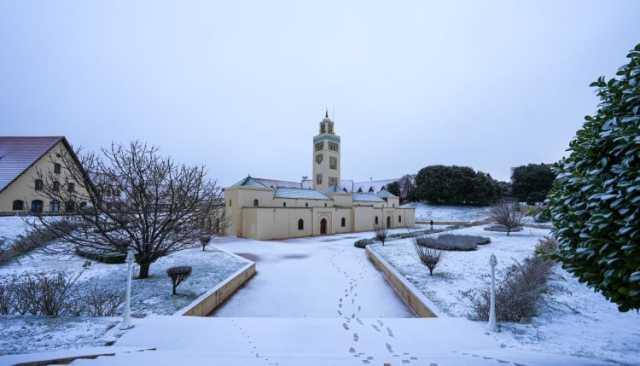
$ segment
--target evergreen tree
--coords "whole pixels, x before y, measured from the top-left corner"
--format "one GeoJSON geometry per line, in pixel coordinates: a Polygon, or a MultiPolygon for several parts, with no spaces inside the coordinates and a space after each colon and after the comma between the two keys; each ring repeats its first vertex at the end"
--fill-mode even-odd
{"type": "Polygon", "coordinates": [[[511,179],[512,185],[512,195],[519,200],[532,204],[538,202],[543,202],[546,198],[553,184],[555,178],[555,174],[552,170],[551,166],[547,164],[529,164],[525,166],[520,166],[513,168],[511,179]]]}
{"type": "Polygon", "coordinates": [[[628,55],[629,63],[619,68],[614,78],[606,81],[603,76],[590,85],[596,88],[601,102],[595,115],[585,117],[585,122],[570,144],[570,155],[557,165],[558,177],[549,198],[554,234],[559,241],[558,258],[567,270],[617,304],[620,310],[640,309],[640,43],[628,55]]]}

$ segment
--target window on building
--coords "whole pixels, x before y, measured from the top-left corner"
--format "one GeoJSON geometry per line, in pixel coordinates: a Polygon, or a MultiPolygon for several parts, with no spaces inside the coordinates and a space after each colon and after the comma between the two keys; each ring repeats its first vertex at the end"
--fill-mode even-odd
{"type": "Polygon", "coordinates": [[[322,151],[324,148],[324,141],[320,141],[320,142],[315,143],[315,151],[322,151]]]}
{"type": "Polygon", "coordinates": [[[330,169],[335,169],[333,170],[337,169],[337,158],[335,157],[330,157],[330,169]]]}
{"type": "Polygon", "coordinates": [[[56,174],[60,174],[61,172],[61,165],[58,163],[54,163],[54,173],[56,174]]]}
{"type": "Polygon", "coordinates": [[[374,220],[374,224],[377,225],[379,224],[379,221],[378,216],[375,216],[374,220]]]}
{"type": "Polygon", "coordinates": [[[370,187],[368,191],[370,193],[374,193],[375,192],[373,187],[370,187]]]}
{"type": "Polygon", "coordinates": [[[254,199],[253,201],[253,205],[254,207],[258,207],[259,205],[259,201],[258,199],[254,199]]]}
{"type": "Polygon", "coordinates": [[[42,191],[44,185],[42,180],[40,179],[36,179],[35,182],[35,190],[38,191],[42,191]]]}
{"type": "Polygon", "coordinates": [[[328,144],[329,150],[334,151],[339,151],[339,145],[337,143],[333,142],[329,142],[328,144]]]}
{"type": "Polygon", "coordinates": [[[299,219],[298,222],[298,230],[303,230],[304,228],[304,221],[303,219],[299,219]]]}
{"type": "Polygon", "coordinates": [[[318,154],[317,156],[316,154],[315,160],[317,164],[321,164],[321,163],[323,160],[323,156],[322,154],[318,154]]]}
{"type": "Polygon", "coordinates": [[[232,207],[232,201],[230,198],[229,203],[229,207],[232,207]]]}
{"type": "Polygon", "coordinates": [[[21,200],[14,200],[12,205],[12,209],[15,211],[20,211],[24,210],[24,202],[21,200]]]}
{"type": "Polygon", "coordinates": [[[359,193],[363,193],[362,187],[359,187],[357,191],[359,193]]]}
{"type": "Polygon", "coordinates": [[[402,221],[402,219],[400,215],[398,217],[398,222],[401,223],[402,221]]]}
{"type": "Polygon", "coordinates": [[[305,207],[309,207],[309,203],[307,201],[305,204],[305,207]]]}
{"type": "Polygon", "coordinates": [[[341,227],[346,227],[346,218],[342,217],[341,220],[341,227]]]}
{"type": "Polygon", "coordinates": [[[31,211],[34,213],[41,213],[43,210],[43,201],[41,200],[33,200],[31,203],[31,211]]]}
{"type": "Polygon", "coordinates": [[[316,177],[316,184],[322,184],[323,179],[322,174],[317,174],[316,177]]]}
{"type": "Polygon", "coordinates": [[[327,207],[327,203],[324,203],[324,207],[327,207]]]}
{"type": "Polygon", "coordinates": [[[283,207],[287,207],[287,206],[286,202],[283,202],[283,207]]]}
{"type": "Polygon", "coordinates": [[[321,123],[320,130],[321,134],[325,134],[326,132],[326,128],[325,123],[321,123]]]}
{"type": "Polygon", "coordinates": [[[67,186],[68,192],[75,192],[75,183],[71,182],[69,182],[67,186]]]}
{"type": "Polygon", "coordinates": [[[70,200],[70,201],[65,202],[65,212],[71,212],[75,211],[75,208],[76,206],[74,201],[70,200]]]}
{"type": "Polygon", "coordinates": [[[50,211],[55,213],[60,211],[60,202],[57,200],[52,200],[51,202],[50,200],[49,209],[50,211]]]}
{"type": "Polygon", "coordinates": [[[337,186],[338,182],[337,177],[329,177],[328,180],[329,186],[337,186]]]}
{"type": "Polygon", "coordinates": [[[60,187],[60,183],[58,181],[54,181],[52,184],[52,188],[55,192],[59,191],[60,187]]]}

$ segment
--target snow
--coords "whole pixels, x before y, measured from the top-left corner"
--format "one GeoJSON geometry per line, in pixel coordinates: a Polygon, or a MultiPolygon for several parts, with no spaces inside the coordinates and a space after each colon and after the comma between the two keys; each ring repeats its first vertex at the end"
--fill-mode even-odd
{"type": "Polygon", "coordinates": [[[213,315],[217,317],[340,317],[347,316],[370,317],[411,317],[412,313],[386,284],[382,276],[368,261],[363,250],[354,247],[353,243],[360,238],[370,238],[373,233],[362,233],[298,239],[282,241],[258,241],[246,239],[229,240],[217,245],[221,248],[245,256],[256,262],[258,274],[242,288],[213,315]]]}
{"type": "MultiPolygon", "coordinates": [[[[640,363],[640,316],[637,312],[621,313],[601,295],[593,291],[557,265],[550,283],[551,291],[544,296],[539,315],[533,318],[530,324],[502,324],[503,331],[495,336],[502,344],[524,347],[531,350],[571,355],[601,360],[612,360],[623,363],[640,363]]],[[[498,258],[497,277],[501,278],[508,266],[533,254],[535,244],[542,238],[549,235],[549,230],[543,229],[527,228],[508,237],[503,233],[488,232],[481,227],[472,227],[455,231],[455,233],[486,236],[491,237],[491,243],[471,252],[444,252],[442,260],[431,277],[415,255],[412,240],[401,240],[388,243],[383,247],[376,243],[369,247],[387,260],[437,306],[439,311],[454,317],[466,317],[470,311],[470,305],[462,291],[486,287],[488,282],[489,258],[492,253],[498,258]]]]}
{"type": "Polygon", "coordinates": [[[21,235],[26,233],[30,226],[26,220],[25,222],[25,218],[17,216],[7,216],[5,217],[0,217],[0,250],[5,250],[21,235]]]}
{"type": "Polygon", "coordinates": [[[457,206],[452,206],[434,205],[421,202],[404,204],[400,207],[408,207],[415,208],[416,221],[427,221],[431,220],[449,222],[458,222],[456,221],[467,222],[485,219],[489,216],[490,207],[457,206]]]}
{"type": "MultiPolygon", "coordinates": [[[[143,280],[134,280],[132,287],[132,316],[143,317],[152,314],[173,314],[244,266],[248,261],[215,248],[216,238],[204,253],[199,247],[181,251],[160,259],[151,265],[150,278],[143,280]],[[167,268],[178,265],[189,265],[193,267],[192,274],[178,288],[178,295],[171,296],[171,283],[166,273],[167,268]]],[[[0,354],[66,347],[70,344],[91,345],[104,344],[105,340],[101,336],[109,323],[108,318],[85,318],[84,322],[78,319],[61,319],[57,322],[35,317],[28,321],[22,321],[17,317],[0,316],[0,339],[13,339],[10,343],[0,343],[0,354]],[[73,337],[74,333],[78,334],[78,339],[73,337]],[[52,339],[60,341],[46,341],[52,339]]],[[[53,254],[37,251],[32,254],[0,267],[0,277],[27,272],[45,272],[64,271],[76,273],[82,272],[79,285],[97,285],[124,291],[126,280],[126,264],[106,264],[94,262],[85,270],[83,266],[87,260],[72,254],[53,254]]],[[[53,247],[64,247],[64,244],[52,244],[53,247]]]]}
{"type": "Polygon", "coordinates": [[[108,317],[98,318],[52,318],[28,316],[1,316],[0,321],[0,355],[18,353],[35,352],[56,349],[67,349],[91,346],[100,346],[105,344],[108,338],[107,331],[116,325],[121,319],[108,317]]]}
{"type": "MultiPolygon", "coordinates": [[[[135,327],[127,332],[118,340],[116,347],[102,350],[88,349],[87,354],[115,352],[115,356],[106,356],[91,360],[77,360],[72,365],[182,365],[211,364],[231,366],[278,365],[282,366],[369,365],[492,365],[603,365],[598,361],[529,351],[499,344],[487,331],[484,325],[463,319],[356,318],[349,321],[333,318],[211,318],[154,316],[143,319],[134,319],[135,327]]],[[[27,359],[33,360],[35,356],[14,356],[0,359],[0,364],[18,362],[27,359]]]]}

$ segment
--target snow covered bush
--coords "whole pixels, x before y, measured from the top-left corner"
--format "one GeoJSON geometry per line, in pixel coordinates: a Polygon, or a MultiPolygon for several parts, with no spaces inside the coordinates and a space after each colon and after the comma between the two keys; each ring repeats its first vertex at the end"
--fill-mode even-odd
{"type": "Polygon", "coordinates": [[[386,241],[387,240],[388,232],[387,228],[382,225],[379,225],[374,228],[375,234],[376,239],[381,242],[384,247],[385,240],[386,241]]]}
{"type": "Polygon", "coordinates": [[[584,125],[576,134],[569,147],[570,155],[557,164],[557,178],[549,198],[554,234],[559,243],[558,258],[565,269],[618,305],[620,312],[640,308],[640,43],[628,53],[629,63],[619,68],[614,79],[606,80],[602,76],[590,86],[597,88],[597,94],[601,101],[597,112],[592,116],[586,116],[584,125]]]}
{"type": "Polygon", "coordinates": [[[490,209],[490,218],[492,221],[505,228],[508,237],[511,232],[516,230],[522,227],[523,214],[518,203],[505,201],[504,200],[499,202],[490,209]]]}
{"type": "Polygon", "coordinates": [[[47,273],[27,273],[0,278],[0,314],[17,315],[28,315],[53,317],[86,315],[90,316],[111,316],[116,315],[118,309],[123,301],[123,290],[92,284],[85,285],[78,282],[81,273],[73,274],[65,272],[47,273]]]}
{"type": "Polygon", "coordinates": [[[480,241],[477,236],[458,235],[450,234],[443,234],[436,238],[428,237],[424,237],[416,238],[415,243],[417,246],[439,250],[456,251],[472,251],[477,249],[478,242],[480,241]]]}
{"type": "Polygon", "coordinates": [[[79,292],[82,299],[81,304],[81,310],[83,314],[94,317],[111,316],[117,315],[119,307],[124,303],[124,291],[115,291],[111,288],[94,284],[80,291],[79,292]]]}
{"type": "Polygon", "coordinates": [[[51,273],[53,274],[37,273],[26,273],[19,276],[14,276],[11,278],[12,284],[12,295],[16,312],[23,315],[28,313],[32,315],[42,315],[52,317],[57,317],[61,315],[68,315],[75,313],[76,305],[76,300],[72,293],[79,276],[73,276],[64,272],[51,273]]]}
{"type": "Polygon", "coordinates": [[[549,260],[553,260],[557,251],[558,243],[555,239],[546,237],[538,242],[535,248],[535,255],[541,258],[549,260]]]}
{"type": "Polygon", "coordinates": [[[438,250],[427,247],[422,246],[418,244],[416,239],[414,246],[417,254],[420,260],[429,270],[431,276],[433,275],[433,271],[436,267],[440,261],[442,256],[442,252],[438,250]]]}
{"type": "MultiPolygon", "coordinates": [[[[547,287],[547,281],[552,269],[553,263],[537,256],[533,256],[526,259],[522,264],[517,262],[507,269],[504,279],[496,285],[496,317],[498,321],[518,322],[527,321],[536,314],[536,307],[547,287]]],[[[490,287],[479,290],[464,291],[463,295],[469,299],[472,307],[471,318],[485,321],[489,319],[490,296],[490,287]]]]}
{"type": "Polygon", "coordinates": [[[178,266],[167,269],[167,274],[170,278],[172,282],[172,294],[176,296],[176,289],[185,279],[189,277],[192,271],[192,267],[188,266],[178,266]]]}

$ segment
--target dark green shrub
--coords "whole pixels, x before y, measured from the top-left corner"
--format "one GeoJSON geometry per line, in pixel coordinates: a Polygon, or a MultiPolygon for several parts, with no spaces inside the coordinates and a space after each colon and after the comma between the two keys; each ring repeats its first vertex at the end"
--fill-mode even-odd
{"type": "Polygon", "coordinates": [[[559,242],[558,257],[564,268],[617,304],[620,311],[640,308],[640,43],[627,56],[630,62],[617,70],[616,77],[609,80],[602,77],[590,85],[596,88],[601,102],[595,115],[585,117],[585,123],[570,143],[569,156],[557,164],[558,177],[549,198],[554,234],[559,242]]]}

